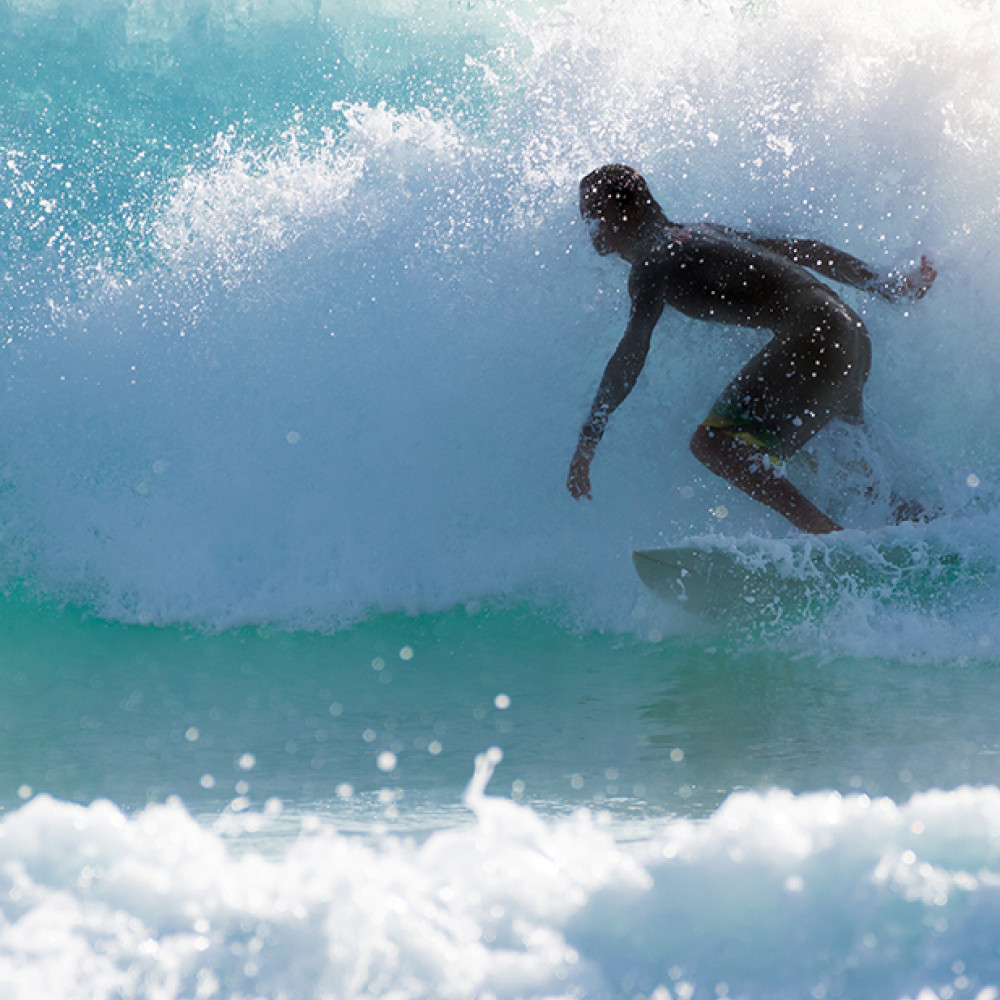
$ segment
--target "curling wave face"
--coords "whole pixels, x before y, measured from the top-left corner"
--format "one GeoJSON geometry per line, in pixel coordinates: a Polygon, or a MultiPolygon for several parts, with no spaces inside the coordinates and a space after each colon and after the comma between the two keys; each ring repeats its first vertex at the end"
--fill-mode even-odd
{"type": "MultiPolygon", "coordinates": [[[[676,316],[664,320],[641,388],[617,416],[594,467],[595,503],[574,506],[563,489],[564,470],[594,385],[625,321],[624,272],[594,255],[575,213],[575,180],[598,162],[622,160],[639,165],[670,215],[821,237],[886,268],[927,251],[942,270],[934,293],[908,313],[852,297],[873,333],[875,360],[868,395],[879,475],[927,488],[963,544],[992,544],[997,474],[992,321],[999,310],[990,265],[996,238],[1000,74],[989,7],[963,3],[777,3],[758,10],[706,4],[574,1],[558,5],[374,8],[193,5],[164,19],[143,5],[12,4],[3,14],[12,67],[4,128],[11,237],[5,249],[8,330],[0,507],[3,581],[125,621],[190,622],[218,630],[247,622],[324,629],[391,610],[429,611],[478,600],[525,601],[589,627],[632,628],[643,600],[626,552],[715,530],[781,536],[786,528],[703,473],[686,451],[687,437],[718,389],[758,342],[747,332],[708,331],[676,316]],[[54,58],[87,48],[97,55],[61,72],[54,58]]],[[[966,630],[962,610],[947,609],[941,649],[966,630]]],[[[858,508],[857,526],[878,523],[858,508]]]]}

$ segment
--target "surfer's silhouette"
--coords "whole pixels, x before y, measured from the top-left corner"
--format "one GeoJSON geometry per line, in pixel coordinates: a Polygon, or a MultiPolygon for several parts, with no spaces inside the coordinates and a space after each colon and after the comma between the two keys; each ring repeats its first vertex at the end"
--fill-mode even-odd
{"type": "MultiPolygon", "coordinates": [[[[869,337],[862,320],[810,271],[893,301],[923,298],[937,274],[925,256],[913,273],[882,276],[852,255],[813,240],[760,237],[705,223],[683,225],[668,220],[641,175],[631,167],[615,164],[592,171],[580,183],[580,208],[598,254],[617,254],[630,264],[631,313],[625,333],[607,365],[573,456],[566,485],[574,498],[591,497],[590,464],[610,416],[630,393],[645,363],[653,330],[666,306],[700,320],[770,330],[774,337],[728,384],[690,440],[691,452],[710,470],[780,514],[803,531],[823,534],[841,527],[806,498],[778,467],[834,418],[856,423],[862,420],[862,392],[872,359],[869,337]]],[[[898,504],[896,515],[900,520],[920,514],[917,505],[898,504]]]]}

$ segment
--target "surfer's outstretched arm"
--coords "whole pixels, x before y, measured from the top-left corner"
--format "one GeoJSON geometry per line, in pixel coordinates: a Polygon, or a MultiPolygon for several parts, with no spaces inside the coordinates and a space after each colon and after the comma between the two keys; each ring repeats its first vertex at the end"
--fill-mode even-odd
{"type": "Polygon", "coordinates": [[[882,275],[854,256],[818,241],[801,239],[773,239],[752,237],[752,242],[783,254],[794,262],[832,280],[882,297],[891,302],[907,299],[920,299],[928,292],[938,273],[926,256],[922,256],[920,262],[913,271],[907,273],[894,269],[887,275],[882,275]]]}
{"type": "Polygon", "coordinates": [[[588,416],[581,430],[567,479],[567,488],[575,499],[591,497],[589,468],[598,444],[604,432],[608,419],[632,390],[643,368],[649,350],[652,331],[662,312],[662,304],[652,303],[642,306],[635,306],[624,335],[606,367],[588,416]]]}
{"type": "Polygon", "coordinates": [[[819,241],[809,239],[764,237],[726,230],[757,245],[782,255],[799,265],[837,282],[880,296],[892,302],[904,299],[920,299],[928,292],[938,273],[925,254],[913,271],[905,272],[894,269],[887,275],[880,274],[863,261],[846,252],[819,241]]]}

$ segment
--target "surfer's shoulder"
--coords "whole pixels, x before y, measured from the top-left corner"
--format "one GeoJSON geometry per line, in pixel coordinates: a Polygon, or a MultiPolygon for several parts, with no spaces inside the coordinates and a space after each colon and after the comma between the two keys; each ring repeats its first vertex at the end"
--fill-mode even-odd
{"type": "Polygon", "coordinates": [[[650,292],[656,289],[675,267],[685,267],[685,258],[697,238],[695,230],[690,227],[671,224],[662,230],[646,249],[640,260],[633,264],[630,274],[629,289],[632,295],[650,292]]]}

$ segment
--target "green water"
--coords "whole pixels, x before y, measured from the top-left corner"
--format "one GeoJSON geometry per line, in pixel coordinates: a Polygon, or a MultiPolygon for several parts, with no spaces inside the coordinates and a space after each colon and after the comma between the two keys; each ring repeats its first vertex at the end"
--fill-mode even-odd
{"type": "Polygon", "coordinates": [[[216,811],[237,797],[241,780],[257,805],[276,795],[289,806],[337,808],[337,788],[346,783],[377,811],[379,789],[403,789],[402,810],[414,814],[458,802],[473,754],[491,745],[502,745],[506,759],[493,789],[550,809],[596,803],[624,817],[709,812],[733,789],[781,786],[799,791],[831,787],[904,797],[914,788],[996,780],[999,748],[991,706],[1000,692],[1000,675],[987,660],[915,664],[884,659],[835,659],[756,648],[746,637],[704,634],[652,643],[598,634],[577,635],[526,611],[383,618],[331,636],[250,629],[219,635],[107,623],[75,613],[7,603],[0,624],[0,725],[4,807],[16,805],[25,787],[80,801],[106,796],[129,808],[180,794],[192,810],[216,811]],[[379,755],[389,750],[397,760],[392,771],[379,770],[379,755]]]}

